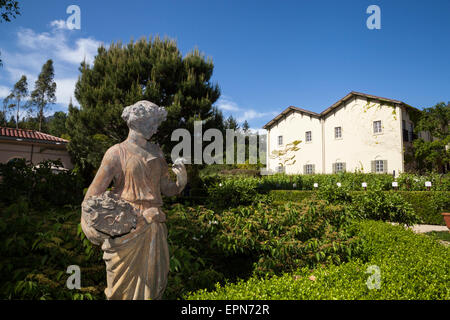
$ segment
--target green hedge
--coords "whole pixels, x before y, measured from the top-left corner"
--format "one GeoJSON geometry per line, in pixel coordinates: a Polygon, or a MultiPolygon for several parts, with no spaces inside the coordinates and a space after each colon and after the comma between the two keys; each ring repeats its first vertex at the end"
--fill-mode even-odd
{"type": "Polygon", "coordinates": [[[261,278],[253,277],[247,281],[241,280],[236,283],[223,286],[217,284],[215,291],[200,290],[184,297],[192,300],[215,299],[231,300],[242,299],[285,299],[300,300],[309,299],[313,300],[320,299],[419,299],[446,300],[450,299],[450,290],[448,274],[450,267],[450,248],[440,244],[435,240],[424,235],[418,235],[409,230],[380,221],[359,221],[355,226],[358,235],[363,242],[364,250],[355,260],[338,266],[333,265],[313,270],[304,268],[294,273],[278,276],[261,278]],[[368,266],[379,266],[381,280],[379,289],[369,289],[366,283],[371,275],[368,271],[368,266]]]}
{"type": "MultiPolygon", "coordinates": [[[[421,223],[430,224],[445,225],[444,221],[441,214],[442,212],[450,210],[450,191],[384,191],[391,193],[396,193],[409,203],[411,204],[416,214],[420,219],[421,223]]],[[[312,197],[318,193],[314,191],[284,190],[273,190],[269,193],[274,202],[278,203],[287,201],[300,202],[307,198],[312,197]]],[[[364,194],[364,191],[352,191],[349,193],[353,196],[361,194],[364,194]]]]}
{"type": "Polygon", "coordinates": [[[431,173],[424,175],[401,173],[395,180],[392,174],[358,173],[347,173],[329,174],[299,175],[294,175],[278,174],[258,177],[232,176],[215,175],[207,176],[203,176],[202,180],[206,188],[216,183],[231,180],[238,180],[242,183],[255,186],[260,192],[267,192],[271,190],[314,190],[313,183],[318,183],[319,187],[327,186],[336,186],[336,182],[340,182],[342,186],[354,191],[363,191],[362,182],[368,183],[368,189],[392,190],[392,182],[397,181],[399,186],[399,190],[406,191],[426,191],[425,182],[429,180],[432,184],[431,190],[436,191],[450,191],[450,174],[443,174],[431,173]]]}

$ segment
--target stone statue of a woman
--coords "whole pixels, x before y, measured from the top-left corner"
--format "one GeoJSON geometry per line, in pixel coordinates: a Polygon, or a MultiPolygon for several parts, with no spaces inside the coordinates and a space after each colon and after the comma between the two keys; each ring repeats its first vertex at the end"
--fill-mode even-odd
{"type": "Polygon", "coordinates": [[[166,216],[161,209],[162,203],[161,193],[170,196],[180,193],[186,185],[187,175],[183,163],[176,163],[172,168],[178,179],[174,183],[169,177],[168,166],[158,145],[149,142],[150,137],[155,134],[160,123],[165,120],[167,113],[165,109],[147,101],[139,101],[133,105],[126,107],[121,115],[129,127],[129,134],[126,140],[109,148],[104,156],[100,167],[92,183],[88,189],[83,202],[81,224],[83,231],[89,240],[95,244],[102,245],[107,274],[107,287],[105,291],[107,299],[161,299],[166,286],[169,269],[169,254],[167,241],[166,216]],[[113,180],[114,186],[111,192],[105,192],[113,180]]]}

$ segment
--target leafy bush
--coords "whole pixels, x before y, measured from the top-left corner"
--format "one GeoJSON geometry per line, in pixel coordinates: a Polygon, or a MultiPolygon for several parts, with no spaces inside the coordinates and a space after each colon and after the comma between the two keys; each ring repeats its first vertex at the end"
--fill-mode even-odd
{"type": "Polygon", "coordinates": [[[343,207],[328,205],[321,201],[313,201],[300,204],[290,203],[284,205],[274,206],[259,204],[253,206],[241,207],[223,212],[215,218],[217,222],[209,227],[214,236],[212,240],[212,244],[222,249],[224,254],[230,256],[238,254],[248,255],[254,262],[253,271],[259,274],[276,273],[295,269],[302,266],[312,266],[322,263],[339,263],[349,259],[357,247],[350,234],[346,232],[345,227],[349,222],[347,214],[343,207]]]}
{"type": "Polygon", "coordinates": [[[305,199],[309,199],[315,197],[316,192],[314,191],[310,191],[288,190],[274,190],[269,192],[269,194],[273,202],[279,204],[284,203],[289,201],[294,202],[301,202],[305,199]]]}
{"type": "Polygon", "coordinates": [[[326,185],[319,188],[318,197],[318,198],[323,200],[327,202],[328,203],[340,204],[344,204],[351,203],[352,201],[352,197],[348,188],[348,187],[343,186],[339,187],[336,186],[338,185],[326,185]]]}
{"type": "Polygon", "coordinates": [[[363,219],[367,219],[387,221],[396,222],[409,225],[420,222],[420,220],[409,203],[396,193],[370,190],[366,192],[356,194],[348,210],[356,217],[363,219]]]}
{"type": "Polygon", "coordinates": [[[0,201],[8,205],[14,203],[20,198],[24,199],[29,202],[34,206],[44,207],[49,206],[62,206],[66,204],[80,204],[83,196],[82,191],[83,190],[82,179],[76,173],[69,171],[62,171],[56,174],[52,172],[52,167],[63,167],[60,161],[49,160],[42,162],[37,166],[33,166],[30,162],[27,162],[23,159],[18,159],[4,164],[0,164],[0,201]]]}
{"type": "Polygon", "coordinates": [[[0,248],[0,299],[94,299],[103,298],[103,290],[106,281],[105,276],[104,265],[101,260],[101,249],[92,246],[84,236],[79,225],[80,209],[68,206],[61,209],[53,209],[45,211],[33,211],[27,202],[20,201],[5,208],[0,219],[0,240],[3,245],[0,248]],[[66,281],[69,276],[66,272],[68,265],[76,265],[80,266],[82,277],[82,288],[78,290],[69,290],[66,286],[66,281]]]}
{"type": "MultiPolygon", "coordinates": [[[[441,213],[450,211],[450,192],[446,191],[382,191],[384,192],[378,191],[378,193],[382,193],[393,194],[387,197],[379,195],[378,197],[385,199],[382,201],[389,201],[389,203],[385,203],[385,205],[394,204],[396,203],[400,205],[401,203],[399,199],[392,195],[397,195],[410,204],[415,214],[418,218],[417,223],[444,225],[445,224],[443,219],[441,213]]],[[[299,202],[304,199],[308,199],[313,197],[317,197],[317,192],[307,191],[283,190],[272,190],[269,194],[275,203],[284,203],[288,201],[299,202]]],[[[352,198],[358,197],[358,200],[367,195],[372,191],[355,191],[349,192],[352,198]]],[[[332,198],[333,194],[331,191],[328,198],[332,198]]],[[[367,212],[371,211],[372,209],[367,208],[367,212]]]]}
{"type": "Polygon", "coordinates": [[[409,203],[412,205],[416,214],[420,218],[420,222],[425,224],[429,224],[446,225],[441,214],[443,212],[450,212],[450,192],[446,191],[433,191],[429,192],[419,191],[399,191],[398,194],[409,203]]]}
{"type": "Polygon", "coordinates": [[[225,208],[236,207],[240,205],[249,205],[253,203],[261,197],[257,190],[257,184],[255,180],[247,179],[225,179],[220,182],[216,182],[215,184],[208,188],[209,201],[214,207],[225,208]]]}
{"type": "Polygon", "coordinates": [[[450,267],[450,248],[441,245],[436,241],[424,235],[418,235],[409,230],[405,230],[402,226],[395,226],[379,221],[361,221],[356,224],[354,229],[364,245],[358,259],[339,265],[330,265],[312,270],[305,268],[300,269],[296,272],[279,276],[260,278],[255,276],[248,280],[241,280],[236,283],[229,283],[224,286],[217,284],[214,291],[201,290],[186,295],[186,299],[221,299],[225,300],[242,299],[290,299],[294,300],[315,299],[417,299],[446,300],[450,299],[450,288],[448,284],[448,271],[450,267]],[[376,264],[380,269],[380,289],[369,289],[366,283],[369,277],[368,267],[376,264]]]}

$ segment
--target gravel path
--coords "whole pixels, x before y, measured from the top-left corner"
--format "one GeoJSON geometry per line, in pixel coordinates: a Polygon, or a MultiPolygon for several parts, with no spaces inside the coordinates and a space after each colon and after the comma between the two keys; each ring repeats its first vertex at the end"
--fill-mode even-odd
{"type": "MultiPolygon", "coordinates": [[[[419,224],[418,224],[408,227],[414,231],[414,232],[419,233],[425,233],[435,231],[450,231],[450,229],[447,228],[447,226],[435,225],[419,224]]],[[[394,225],[398,225],[398,223],[394,222],[389,222],[394,225]]]]}
{"type": "Polygon", "coordinates": [[[446,227],[448,226],[430,225],[422,224],[412,225],[412,230],[417,233],[425,233],[435,231],[448,231],[450,230],[446,227]]]}

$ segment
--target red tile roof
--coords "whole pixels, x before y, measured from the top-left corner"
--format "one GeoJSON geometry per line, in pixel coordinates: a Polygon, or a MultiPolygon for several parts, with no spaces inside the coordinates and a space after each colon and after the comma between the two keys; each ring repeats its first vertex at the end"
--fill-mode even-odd
{"type": "Polygon", "coordinates": [[[12,138],[28,140],[36,140],[46,142],[61,143],[65,144],[70,141],[34,130],[16,129],[17,128],[0,127],[0,139],[5,137],[9,139],[12,138]]]}

